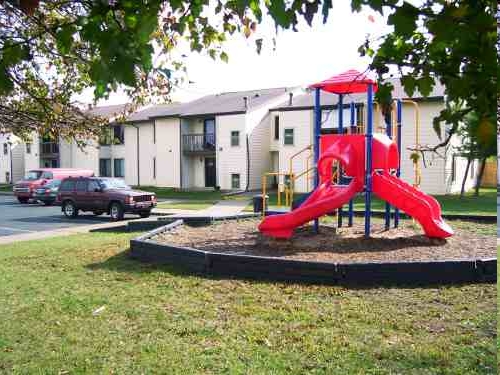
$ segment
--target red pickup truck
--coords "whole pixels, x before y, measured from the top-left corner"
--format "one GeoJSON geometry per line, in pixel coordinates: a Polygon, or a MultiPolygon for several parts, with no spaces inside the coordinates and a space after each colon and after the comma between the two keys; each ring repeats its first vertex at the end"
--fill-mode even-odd
{"type": "Polygon", "coordinates": [[[36,189],[41,187],[53,180],[62,180],[69,177],[90,177],[94,176],[94,172],[92,170],[82,169],[58,168],[40,168],[38,169],[30,170],[24,177],[24,178],[16,183],[13,188],[13,192],[20,203],[26,203],[31,199],[35,199],[35,195],[36,189]]]}

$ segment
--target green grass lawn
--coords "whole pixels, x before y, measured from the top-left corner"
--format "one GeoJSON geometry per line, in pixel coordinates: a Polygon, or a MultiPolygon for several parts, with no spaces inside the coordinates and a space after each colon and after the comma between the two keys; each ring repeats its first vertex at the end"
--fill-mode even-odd
{"type": "MultiPolygon", "coordinates": [[[[433,196],[440,202],[444,214],[463,214],[486,215],[497,215],[496,202],[497,192],[496,188],[481,188],[479,197],[475,197],[472,192],[468,192],[462,200],[458,194],[440,195],[433,196]]],[[[381,211],[385,210],[385,202],[375,197],[372,198],[372,207],[374,211],[381,211]]],[[[354,210],[364,210],[364,196],[359,196],[355,198],[354,205],[354,210]]],[[[269,206],[273,208],[277,206],[277,194],[271,193],[269,196],[269,206]]],[[[245,209],[250,212],[253,208],[249,206],[245,209]]],[[[284,195],[282,195],[282,200],[284,205],[284,195]]],[[[302,194],[296,194],[296,198],[302,194]]]]}
{"type": "Polygon", "coordinates": [[[208,208],[214,205],[218,201],[196,200],[184,200],[186,201],[172,202],[163,202],[158,203],[157,208],[168,209],[174,209],[195,210],[200,210],[208,208]]]}
{"type": "Polygon", "coordinates": [[[9,184],[0,184],[0,191],[3,192],[12,192],[12,190],[13,186],[9,184]]]}
{"type": "Polygon", "coordinates": [[[156,193],[157,198],[170,199],[182,199],[197,200],[206,201],[208,200],[213,201],[217,201],[222,199],[222,195],[220,191],[190,191],[180,190],[172,188],[166,188],[151,186],[142,186],[138,187],[133,188],[156,193]]]}
{"type": "Polygon", "coordinates": [[[336,287],[210,279],[187,275],[171,268],[146,265],[129,259],[125,254],[132,234],[94,233],[0,246],[0,373],[80,374],[91,373],[250,374],[496,374],[496,285],[488,284],[421,288],[385,288],[351,289],[336,287]]]}

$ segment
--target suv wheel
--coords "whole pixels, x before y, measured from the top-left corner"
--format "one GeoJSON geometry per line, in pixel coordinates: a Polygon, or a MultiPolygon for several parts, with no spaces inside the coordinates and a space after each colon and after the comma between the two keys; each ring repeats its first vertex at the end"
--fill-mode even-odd
{"type": "Polygon", "coordinates": [[[17,198],[19,202],[20,203],[25,204],[26,202],[27,204],[29,199],[27,198],[19,197],[17,198]]]}
{"type": "Polygon", "coordinates": [[[75,218],[78,214],[78,210],[74,203],[71,201],[65,201],[63,204],[62,209],[65,216],[69,218],[75,218]]]}
{"type": "Polygon", "coordinates": [[[147,210],[149,211],[144,211],[140,212],[140,217],[143,218],[147,218],[151,215],[151,211],[147,210]]]}
{"type": "Polygon", "coordinates": [[[123,207],[120,203],[116,202],[115,202],[111,204],[109,213],[113,221],[118,221],[123,219],[124,217],[124,211],[123,207]]]}

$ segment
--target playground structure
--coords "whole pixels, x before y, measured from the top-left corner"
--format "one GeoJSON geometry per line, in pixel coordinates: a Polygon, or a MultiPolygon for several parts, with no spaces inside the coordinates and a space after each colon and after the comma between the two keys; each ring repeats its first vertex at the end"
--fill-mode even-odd
{"type": "MultiPolygon", "coordinates": [[[[343,205],[348,204],[348,225],[353,226],[353,198],[357,193],[364,192],[365,198],[365,237],[370,237],[371,205],[372,192],[385,201],[385,228],[390,229],[391,211],[394,206],[394,227],[398,227],[400,209],[420,223],[428,237],[445,238],[453,235],[453,230],[441,219],[441,209],[437,201],[419,190],[420,180],[420,167],[417,158],[413,158],[414,172],[414,185],[409,185],[400,179],[402,102],[413,104],[415,112],[415,149],[419,148],[420,117],[418,103],[408,100],[396,100],[392,106],[390,122],[383,127],[376,123],[376,131],[385,128],[385,134],[374,134],[373,95],[377,88],[376,83],[365,74],[352,70],[310,86],[315,91],[314,126],[313,145],[305,148],[292,156],[288,173],[273,172],[263,175],[263,196],[266,191],[267,177],[271,175],[288,177],[288,182],[278,187],[278,204],[281,204],[281,190],[285,192],[285,203],[291,206],[294,202],[294,185],[297,179],[305,176],[308,182],[310,174],[314,176],[314,190],[301,202],[297,202],[291,212],[265,217],[258,229],[265,235],[280,238],[290,238],[295,228],[313,220],[316,233],[319,228],[319,217],[337,210],[338,216],[338,227],[342,226],[343,214],[343,205]],[[321,90],[338,95],[338,135],[321,135],[322,120],[320,94],[321,90]],[[350,103],[351,123],[346,130],[343,125],[343,104],[344,94],[367,93],[366,130],[354,124],[355,103],[350,103]],[[304,152],[314,151],[307,156],[307,169],[296,176],[293,172],[293,158],[304,152]],[[313,166],[309,166],[310,157],[313,156],[313,166]]],[[[265,205],[263,209],[264,217],[266,210],[265,205]]]]}

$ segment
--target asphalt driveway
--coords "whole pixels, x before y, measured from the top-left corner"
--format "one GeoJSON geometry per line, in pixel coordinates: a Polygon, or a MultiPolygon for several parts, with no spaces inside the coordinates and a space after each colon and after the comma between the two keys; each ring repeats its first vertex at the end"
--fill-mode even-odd
{"type": "MultiPolygon", "coordinates": [[[[110,222],[109,216],[105,215],[97,217],[90,213],[81,213],[76,219],[69,219],[63,216],[60,207],[56,206],[45,206],[38,204],[21,204],[12,196],[0,195],[0,236],[18,235],[28,233],[48,231],[57,229],[70,228],[110,222]]],[[[125,218],[134,218],[139,216],[130,215],[125,218]]]]}

